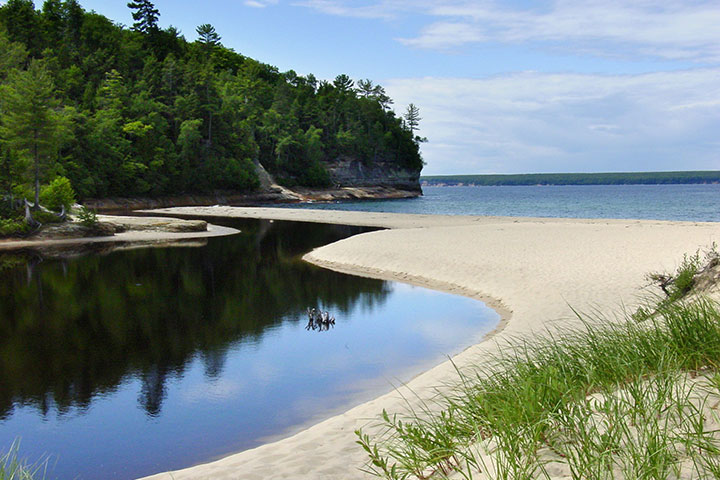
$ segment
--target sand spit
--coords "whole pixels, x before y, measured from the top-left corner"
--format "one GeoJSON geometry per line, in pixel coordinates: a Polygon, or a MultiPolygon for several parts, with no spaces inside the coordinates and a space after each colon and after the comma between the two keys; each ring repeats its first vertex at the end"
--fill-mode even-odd
{"type": "MultiPolygon", "coordinates": [[[[683,253],[693,253],[720,240],[720,223],[664,222],[660,221],[547,219],[432,216],[308,210],[209,207],[169,209],[160,212],[176,215],[210,215],[352,224],[390,228],[356,236],[314,250],[305,257],[308,261],[336,270],[379,278],[396,280],[483,299],[502,313],[506,325],[492,339],[471,347],[452,359],[459,366],[480,361],[502,341],[540,331],[557,329],[575,321],[572,308],[585,312],[619,313],[653,292],[644,277],[649,271],[672,270],[682,261],[683,253]]],[[[264,479],[362,479],[370,477],[359,470],[366,458],[355,442],[354,430],[364,426],[384,408],[390,411],[402,411],[407,407],[397,391],[393,391],[287,438],[210,463],[150,477],[154,479],[264,479]]],[[[448,361],[413,379],[407,386],[420,397],[430,395],[437,387],[454,378],[454,366],[448,361]]]]}
{"type": "Polygon", "coordinates": [[[0,252],[25,249],[48,248],[59,248],[77,245],[105,243],[113,243],[130,244],[138,246],[192,245],[186,241],[234,234],[239,233],[238,229],[208,224],[206,230],[199,230],[193,225],[187,225],[183,220],[174,220],[163,217],[154,218],[150,217],[134,217],[101,215],[97,217],[104,223],[109,223],[122,228],[122,232],[107,236],[88,237],[54,238],[0,239],[0,252]]]}

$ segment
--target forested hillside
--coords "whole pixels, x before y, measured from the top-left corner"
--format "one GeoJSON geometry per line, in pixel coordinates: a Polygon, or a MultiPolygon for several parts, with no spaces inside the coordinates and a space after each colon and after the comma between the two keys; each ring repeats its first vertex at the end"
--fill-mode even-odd
{"type": "Polygon", "coordinates": [[[222,46],[221,34],[208,24],[197,26],[198,41],[190,42],[173,26],[162,30],[158,25],[159,11],[147,0],[128,3],[136,22],[128,29],[96,13],[85,11],[76,0],[46,0],[37,10],[31,0],[8,0],[0,9],[0,193],[31,198],[36,177],[43,185],[60,175],[68,178],[79,198],[155,196],[224,191],[252,191],[260,185],[253,162],[260,162],[282,185],[322,187],[333,184],[327,163],[349,158],[368,166],[381,162],[419,173],[422,165],[415,129],[390,109],[392,102],[382,87],[369,80],[354,81],[345,75],[339,75],[331,82],[281,71],[222,46]]]}

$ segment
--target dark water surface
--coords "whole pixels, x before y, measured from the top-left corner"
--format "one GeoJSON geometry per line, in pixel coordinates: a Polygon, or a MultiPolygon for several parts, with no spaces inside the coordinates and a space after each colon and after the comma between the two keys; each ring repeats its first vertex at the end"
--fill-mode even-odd
{"type": "Polygon", "coordinates": [[[290,208],[311,208],[429,214],[541,217],[641,219],[704,221],[720,221],[720,184],[701,184],[697,185],[633,185],[539,186],[423,187],[424,196],[413,199],[382,201],[347,202],[328,204],[304,204],[290,208]]]}
{"type": "Polygon", "coordinates": [[[49,454],[51,470],[46,478],[125,479],[192,465],[258,445],[265,439],[292,431],[373,397],[476,342],[496,325],[498,316],[481,302],[395,283],[350,276],[317,268],[301,261],[299,256],[314,247],[361,232],[353,227],[242,220],[240,235],[209,239],[204,247],[137,249],[65,259],[43,259],[31,253],[27,266],[21,258],[0,258],[0,449],[6,450],[16,437],[21,437],[20,455],[32,461],[49,454]],[[328,331],[307,330],[306,307],[322,308],[337,317],[336,326],[328,331]]]}

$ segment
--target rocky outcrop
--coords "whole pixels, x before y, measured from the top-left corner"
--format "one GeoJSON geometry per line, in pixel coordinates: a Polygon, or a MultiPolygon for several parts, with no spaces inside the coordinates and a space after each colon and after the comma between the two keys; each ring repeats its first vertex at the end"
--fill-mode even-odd
{"type": "Polygon", "coordinates": [[[419,180],[420,172],[399,167],[396,162],[382,159],[367,163],[355,158],[347,157],[340,157],[333,162],[329,162],[326,166],[331,177],[333,184],[339,187],[380,187],[421,194],[421,188],[419,180]]]}
{"type": "Polygon", "coordinates": [[[114,226],[101,222],[91,226],[85,226],[80,223],[68,221],[56,224],[48,224],[41,227],[39,231],[31,236],[30,238],[37,240],[48,239],[58,239],[77,238],[106,236],[111,236],[115,234],[116,230],[114,226]]]}
{"type": "Polygon", "coordinates": [[[295,192],[301,196],[303,202],[330,202],[356,200],[399,199],[404,198],[413,198],[419,196],[420,193],[416,191],[403,190],[391,187],[373,186],[375,187],[342,187],[331,189],[316,189],[296,188],[295,192]]]}
{"type": "Polygon", "coordinates": [[[128,231],[141,231],[178,233],[197,232],[203,232],[207,231],[207,222],[203,220],[187,220],[174,218],[158,217],[141,217],[107,216],[99,216],[100,223],[108,225],[112,227],[116,233],[120,233],[128,231]]]}
{"type": "Polygon", "coordinates": [[[350,157],[341,157],[327,164],[333,187],[325,189],[298,187],[292,189],[278,185],[270,174],[257,161],[255,165],[260,183],[259,191],[246,194],[227,192],[221,192],[211,195],[183,195],[152,198],[129,198],[87,199],[82,202],[87,207],[104,213],[125,212],[135,210],[167,208],[177,206],[208,206],[217,205],[240,206],[255,206],[264,204],[293,203],[311,201],[324,202],[365,199],[388,199],[417,197],[422,194],[419,179],[420,172],[399,168],[395,162],[380,159],[368,164],[350,157]]]}
{"type": "Polygon", "coordinates": [[[91,237],[108,236],[129,231],[162,232],[178,233],[197,232],[207,231],[207,222],[202,220],[188,220],[160,217],[133,217],[111,216],[98,216],[98,223],[88,226],[72,221],[55,224],[44,225],[38,232],[29,237],[35,240],[49,239],[47,240],[91,237]]]}

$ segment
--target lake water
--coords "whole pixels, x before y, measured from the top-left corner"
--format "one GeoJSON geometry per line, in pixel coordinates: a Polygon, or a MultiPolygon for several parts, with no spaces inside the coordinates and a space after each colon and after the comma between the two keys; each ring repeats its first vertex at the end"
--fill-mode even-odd
{"type": "Polygon", "coordinates": [[[608,185],[586,186],[520,186],[460,187],[423,187],[424,195],[420,198],[383,201],[344,202],[328,204],[305,204],[293,206],[289,208],[315,208],[426,214],[588,218],[618,218],[705,221],[720,221],[720,184],[694,185],[608,185]]]}
{"type": "Polygon", "coordinates": [[[73,258],[48,258],[32,253],[0,260],[0,452],[21,437],[20,456],[32,461],[49,454],[49,479],[126,479],[193,465],[258,445],[268,439],[291,432],[374,397],[478,341],[497,324],[498,315],[478,301],[400,284],[340,274],[305,264],[299,257],[313,248],[362,231],[353,227],[259,221],[230,222],[243,230],[241,235],[209,239],[204,246],[180,248],[153,248],[108,252],[73,258]],[[307,329],[307,307],[326,310],[336,317],[335,327],[325,331],[307,329]]]}

